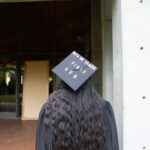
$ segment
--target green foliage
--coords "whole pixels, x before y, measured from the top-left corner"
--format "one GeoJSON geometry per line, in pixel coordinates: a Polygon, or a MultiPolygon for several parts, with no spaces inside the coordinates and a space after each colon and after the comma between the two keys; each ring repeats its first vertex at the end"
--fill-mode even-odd
{"type": "Polygon", "coordinates": [[[12,76],[14,76],[11,71],[15,69],[12,68],[7,66],[2,65],[4,66],[0,65],[0,82],[1,84],[4,80],[5,82],[5,73],[8,72],[11,79],[12,76]]]}
{"type": "Polygon", "coordinates": [[[12,73],[11,78],[11,79],[8,86],[7,85],[7,90],[9,94],[14,94],[16,89],[16,80],[14,75],[12,73]]]}
{"type": "Polygon", "coordinates": [[[14,103],[16,102],[16,96],[14,95],[0,95],[0,104],[2,102],[7,103],[5,102],[14,103]]]}
{"type": "Polygon", "coordinates": [[[5,65],[0,65],[0,94],[4,95],[8,94],[12,94],[11,95],[15,93],[16,87],[15,89],[16,85],[15,72],[15,71],[12,67],[4,66],[5,65]],[[6,85],[6,80],[5,82],[6,78],[6,72],[7,74],[10,78],[10,80],[9,85],[6,85]]]}

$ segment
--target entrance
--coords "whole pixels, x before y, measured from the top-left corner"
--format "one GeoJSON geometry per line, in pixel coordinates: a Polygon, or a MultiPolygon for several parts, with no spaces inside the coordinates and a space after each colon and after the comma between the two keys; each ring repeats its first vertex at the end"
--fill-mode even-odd
{"type": "Polygon", "coordinates": [[[17,59],[14,57],[0,57],[0,118],[15,118],[21,116],[21,110],[22,98],[23,80],[23,76],[24,70],[18,66],[18,59],[17,59]]]}
{"type": "MultiPolygon", "coordinates": [[[[102,64],[101,36],[100,19],[100,15],[94,15],[100,13],[100,4],[93,3],[91,6],[92,1],[88,0],[80,1],[73,0],[71,1],[59,1],[20,3],[6,3],[0,4],[0,18],[2,23],[0,24],[0,64],[3,64],[5,66],[11,66],[10,70],[11,69],[15,69],[16,82],[15,89],[15,98],[14,103],[16,103],[16,107],[15,111],[17,116],[21,116],[21,112],[23,112],[22,101],[23,101],[24,93],[22,93],[24,86],[26,81],[22,82],[23,78],[24,69],[24,65],[28,61],[48,61],[50,65],[49,66],[49,77],[47,80],[49,87],[49,94],[55,90],[59,79],[50,71],[57,64],[61,61],[74,50],[76,51],[92,62],[97,66],[101,68],[102,64]],[[15,66],[9,65],[8,57],[14,57],[16,62],[15,66]],[[96,6],[98,7],[97,11],[91,8],[96,6]],[[4,64],[2,57],[4,57],[4,64]]],[[[102,80],[102,69],[98,70],[95,78],[96,88],[99,93],[102,93],[102,80]]],[[[33,103],[26,103],[26,108],[33,103]]],[[[38,101],[35,103],[39,103],[38,101]]]]}

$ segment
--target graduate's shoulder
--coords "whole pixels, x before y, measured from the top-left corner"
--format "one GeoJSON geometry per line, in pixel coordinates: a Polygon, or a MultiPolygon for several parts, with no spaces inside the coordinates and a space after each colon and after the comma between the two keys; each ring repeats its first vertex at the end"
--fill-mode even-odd
{"type": "Polygon", "coordinates": [[[46,110],[49,104],[52,100],[53,98],[58,96],[58,92],[59,93],[61,92],[58,90],[56,91],[55,91],[49,95],[49,96],[46,102],[42,105],[40,113],[44,113],[45,112],[45,108],[46,110]]]}
{"type": "Polygon", "coordinates": [[[108,100],[104,100],[104,107],[107,109],[112,109],[112,105],[111,104],[108,100]]]}
{"type": "Polygon", "coordinates": [[[103,113],[110,112],[108,113],[113,113],[113,109],[111,103],[107,100],[101,98],[101,104],[103,113]]]}

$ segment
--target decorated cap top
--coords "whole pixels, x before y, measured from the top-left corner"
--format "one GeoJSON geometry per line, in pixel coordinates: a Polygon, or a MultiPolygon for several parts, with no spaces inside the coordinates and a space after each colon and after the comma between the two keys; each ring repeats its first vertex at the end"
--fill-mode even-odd
{"type": "Polygon", "coordinates": [[[75,91],[90,77],[91,77],[94,72],[97,71],[98,68],[83,57],[75,51],[73,51],[73,52],[57,65],[52,71],[59,77],[69,86],[75,91]]]}

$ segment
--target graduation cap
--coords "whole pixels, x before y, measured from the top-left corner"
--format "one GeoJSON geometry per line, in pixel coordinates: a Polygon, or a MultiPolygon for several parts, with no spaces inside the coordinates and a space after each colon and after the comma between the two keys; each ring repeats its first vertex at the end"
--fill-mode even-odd
{"type": "Polygon", "coordinates": [[[75,91],[95,72],[98,68],[83,57],[75,51],[74,51],[68,56],[53,69],[52,71],[59,77],[69,86],[75,91]]]}

